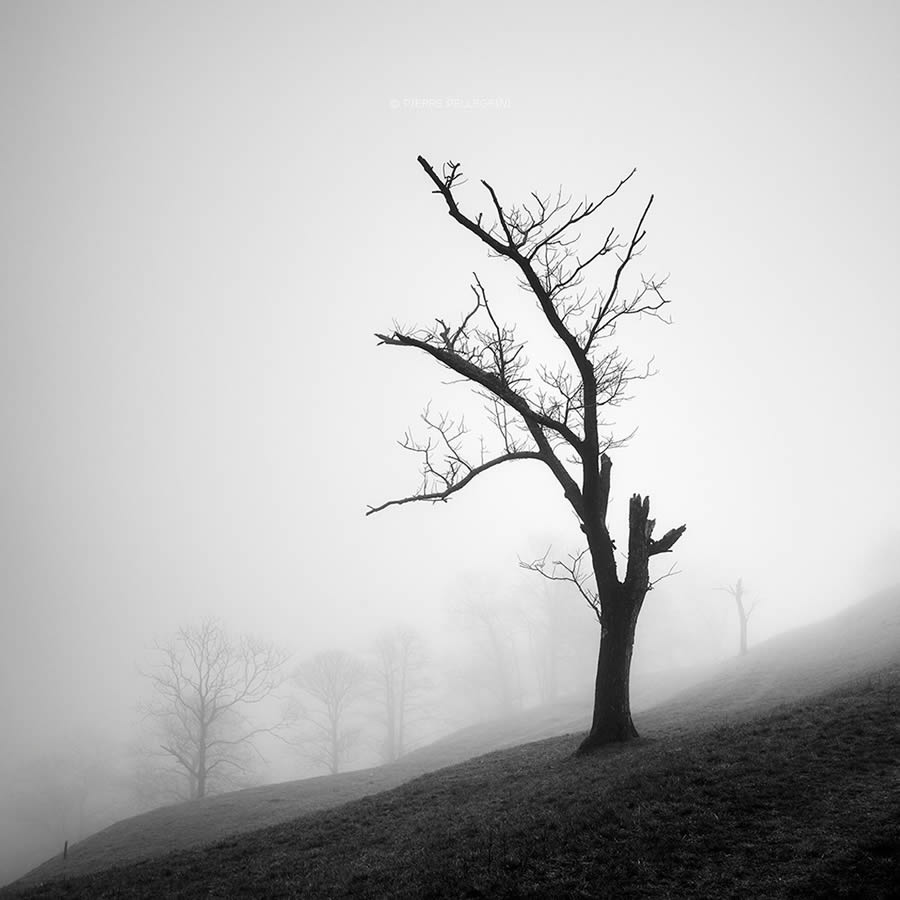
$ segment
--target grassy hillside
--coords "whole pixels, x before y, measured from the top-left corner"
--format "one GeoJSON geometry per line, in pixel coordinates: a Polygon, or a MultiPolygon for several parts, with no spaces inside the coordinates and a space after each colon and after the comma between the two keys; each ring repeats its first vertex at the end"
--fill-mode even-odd
{"type": "MultiPolygon", "coordinates": [[[[718,672],[716,678],[637,720],[645,740],[584,760],[571,757],[578,738],[563,737],[506,750],[416,779],[400,787],[208,847],[82,878],[51,882],[28,896],[629,896],[888,896],[900,852],[900,708],[900,608],[895,597],[885,595],[820,625],[769,643],[718,672]]],[[[376,784],[369,772],[316,781],[320,799],[390,788],[388,777],[376,784]]],[[[169,809],[171,829],[188,828],[177,814],[193,816],[193,828],[203,828],[203,803],[169,809]]],[[[250,791],[232,796],[238,818],[253,808],[250,791]]],[[[111,848],[107,861],[122,858],[111,848]]]]}
{"type": "MultiPolygon", "coordinates": [[[[166,807],[118,822],[69,848],[68,860],[57,855],[26,875],[22,881],[35,882],[65,875],[83,874],[205,844],[286,821],[395,787],[421,775],[495,750],[588,728],[590,717],[589,699],[565,699],[549,707],[539,708],[466,728],[411,753],[392,765],[331,776],[325,776],[249,789],[166,807]]],[[[693,671],[639,679],[634,686],[634,709],[644,709],[675,694],[680,686],[695,682],[702,673],[693,671]]]]}
{"type": "Polygon", "coordinates": [[[500,752],[425,776],[393,790],[205,848],[32,889],[30,897],[444,897],[729,897],[888,897],[900,877],[900,672],[896,667],[814,701],[799,702],[741,723],[692,733],[677,731],[586,759],[572,758],[577,738],[556,738],[500,752]]]}

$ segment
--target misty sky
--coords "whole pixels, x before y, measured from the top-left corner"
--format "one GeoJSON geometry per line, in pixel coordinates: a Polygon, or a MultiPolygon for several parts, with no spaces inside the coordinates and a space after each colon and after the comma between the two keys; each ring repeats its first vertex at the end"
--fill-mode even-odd
{"type": "Polygon", "coordinates": [[[334,645],[361,646],[394,622],[437,623],[467,578],[507,586],[521,583],[516,560],[578,539],[571,514],[549,473],[526,463],[484,478],[445,507],[408,506],[365,519],[366,506],[416,489],[416,462],[395,444],[430,399],[436,409],[466,408],[465,390],[412,351],[376,347],[373,331],[462,312],[474,269],[508,320],[527,302],[509,270],[452,223],[415,160],[460,160],[471,179],[459,196],[468,211],[486,208],[482,177],[509,203],[562,186],[577,195],[602,196],[635,165],[639,171],[613,211],[623,231],[655,193],[643,266],[668,273],[673,326],[633,322],[622,335],[631,353],[660,370],[621,414],[622,428],[641,425],[629,448],[615,455],[611,520],[621,532],[631,492],[650,493],[660,528],[689,524],[675,556],[683,575],[665,582],[666,597],[686,603],[739,575],[765,600],[756,620],[758,637],[854,603],[889,577],[900,544],[897,399],[900,310],[897,300],[900,8],[890,3],[701,3],[409,4],[5,2],[0,7],[0,221],[3,243],[0,376],[0,716],[22,744],[98,721],[129,722],[138,690],[134,669],[155,637],[210,613],[306,652],[334,645]]]}

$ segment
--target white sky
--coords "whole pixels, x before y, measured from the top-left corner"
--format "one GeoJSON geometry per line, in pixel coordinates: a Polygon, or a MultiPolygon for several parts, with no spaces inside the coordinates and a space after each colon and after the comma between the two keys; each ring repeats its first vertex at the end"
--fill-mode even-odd
{"type": "Polygon", "coordinates": [[[638,166],[615,220],[625,230],[653,191],[646,267],[670,273],[671,329],[649,321],[627,331],[628,346],[659,369],[621,418],[641,425],[632,447],[615,455],[612,519],[624,523],[629,493],[650,492],[660,528],[689,524],[676,556],[683,575],[665,582],[666,595],[687,602],[740,574],[767,603],[758,614],[759,637],[855,602],[887,576],[900,539],[896,516],[900,310],[897,300],[900,8],[890,3],[704,3],[406,4],[6,2],[0,9],[0,235],[5,249],[0,300],[0,487],[0,717],[26,740],[100,715],[127,718],[135,700],[134,667],[154,638],[209,612],[307,652],[334,644],[359,645],[399,618],[436,622],[464,572],[502,583],[518,578],[516,561],[572,534],[571,517],[549,474],[528,464],[486,477],[447,506],[394,509],[366,520],[365,507],[414,488],[417,464],[395,444],[426,402],[452,410],[462,389],[440,387],[446,375],[406,350],[375,347],[374,330],[462,311],[473,268],[511,319],[526,300],[505,268],[450,221],[414,159],[461,160],[471,179],[462,196],[468,211],[486,207],[477,179],[489,179],[507,204],[558,186],[597,197],[638,166]]]}

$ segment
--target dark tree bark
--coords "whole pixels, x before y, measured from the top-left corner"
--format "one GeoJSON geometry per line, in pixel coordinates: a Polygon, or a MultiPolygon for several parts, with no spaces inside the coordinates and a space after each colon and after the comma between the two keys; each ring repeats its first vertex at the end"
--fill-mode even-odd
{"type": "Polygon", "coordinates": [[[496,454],[486,456],[483,442],[476,462],[466,450],[466,429],[462,422],[425,411],[426,440],[407,435],[402,445],[422,458],[423,483],[417,493],[368,508],[368,515],[392,506],[418,501],[445,502],[487,470],[513,461],[532,460],[545,464],[580,521],[587,549],[548,568],[546,559],[527,565],[549,579],[572,581],[594,611],[601,627],[593,722],[582,750],[637,736],[630,713],[629,678],[636,623],[651,582],[649,568],[652,556],[670,551],[686,529],[683,525],[654,540],[649,498],[634,495],[630,503],[627,569],[621,579],[607,522],[612,462],[608,453],[628,441],[615,439],[604,416],[628,398],[628,386],[652,373],[639,370],[609,341],[626,318],[638,316],[662,317],[664,279],[640,275],[631,291],[625,289],[626,274],[642,247],[645,221],[654,198],[650,197],[631,236],[623,238],[611,227],[597,248],[582,256],[574,249],[581,230],[632,177],[633,171],[601,200],[578,202],[534,194],[520,207],[504,208],[492,186],[484,181],[496,221],[487,227],[481,213],[472,219],[460,210],[455,192],[462,182],[459,164],[447,163],[440,177],[423,157],[417,159],[454,220],[486,245],[490,254],[513,264],[522,287],[533,295],[548,327],[565,347],[568,362],[557,367],[529,367],[514,325],[501,324],[477,275],[473,283],[474,305],[455,328],[439,318],[431,329],[400,329],[377,335],[381,344],[419,349],[470,383],[487,402],[488,418],[500,441],[496,454]],[[607,259],[611,263],[606,287],[589,292],[582,288],[587,267],[607,259]],[[581,566],[588,555],[589,572],[581,566]]]}

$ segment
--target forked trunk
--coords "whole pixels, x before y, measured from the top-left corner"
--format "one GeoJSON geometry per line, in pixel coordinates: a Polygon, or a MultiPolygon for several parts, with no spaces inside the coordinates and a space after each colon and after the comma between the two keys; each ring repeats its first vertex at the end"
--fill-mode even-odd
{"type": "Polygon", "coordinates": [[[598,664],[595,685],[593,718],[590,732],[580,746],[578,752],[585,753],[605,744],[630,740],[638,736],[632,720],[630,704],[630,671],[637,618],[643,597],[627,598],[622,592],[615,603],[607,603],[604,612],[604,624],[602,628],[598,664]]]}
{"type": "MultiPolygon", "coordinates": [[[[603,520],[591,529],[585,528],[597,582],[601,614],[601,638],[595,689],[593,718],[590,732],[579,748],[579,753],[585,753],[608,743],[628,741],[638,736],[631,717],[629,683],[636,624],[646,595],[650,589],[649,562],[652,555],[669,551],[685,530],[685,526],[671,530],[658,541],[653,540],[654,520],[649,518],[650,507],[649,498],[634,494],[630,500],[629,515],[628,562],[624,580],[617,579],[613,543],[610,539],[603,520]]],[[[604,470],[608,480],[609,460],[604,456],[604,470]]]]}

